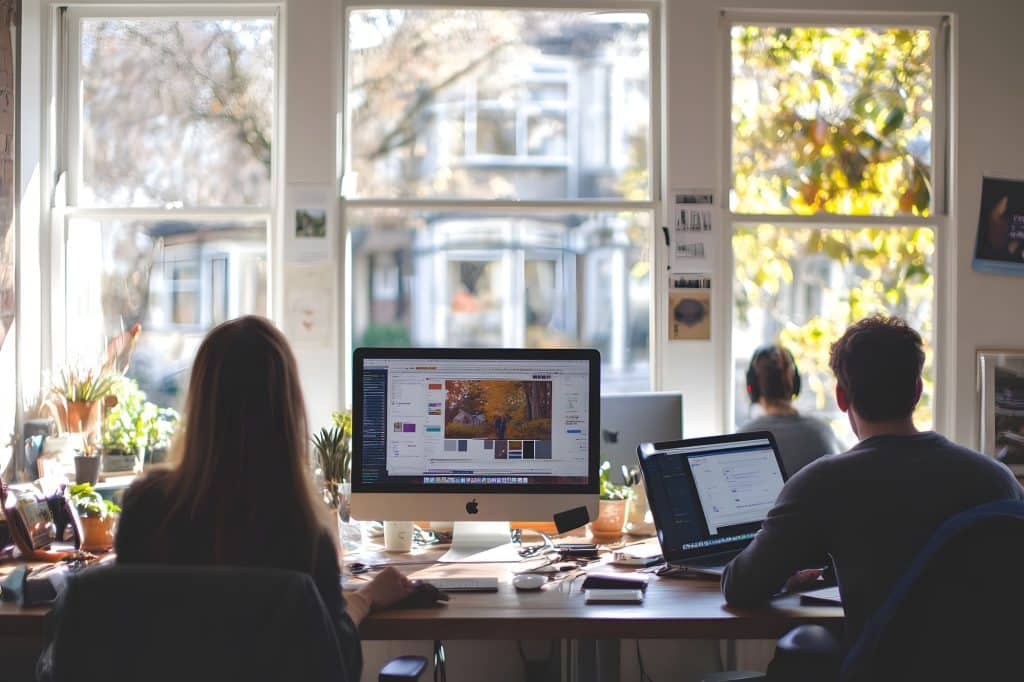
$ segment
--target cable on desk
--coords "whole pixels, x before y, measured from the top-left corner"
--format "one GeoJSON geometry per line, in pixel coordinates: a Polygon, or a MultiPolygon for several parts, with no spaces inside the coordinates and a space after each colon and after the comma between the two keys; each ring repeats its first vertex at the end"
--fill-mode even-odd
{"type": "Polygon", "coordinates": [[[434,682],[446,682],[446,659],[443,641],[439,640],[434,640],[433,649],[433,676],[434,682]]]}
{"type": "Polygon", "coordinates": [[[640,682],[654,682],[653,678],[647,673],[644,664],[640,646],[640,641],[638,638],[635,642],[636,654],[639,670],[640,682]]]}

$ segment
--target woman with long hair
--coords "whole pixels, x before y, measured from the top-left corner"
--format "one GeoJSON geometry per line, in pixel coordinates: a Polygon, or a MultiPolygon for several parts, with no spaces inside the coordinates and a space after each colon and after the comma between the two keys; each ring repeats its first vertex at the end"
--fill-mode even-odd
{"type": "Polygon", "coordinates": [[[115,545],[119,562],[140,563],[261,566],[296,570],[311,574],[335,623],[350,679],[360,679],[361,653],[356,627],[371,609],[388,607],[411,592],[410,581],[393,569],[383,571],[363,589],[350,595],[347,605],[341,594],[336,524],[314,490],[309,464],[308,425],[295,359],[283,335],[266,319],[250,316],[223,323],[209,333],[198,350],[191,373],[183,423],[172,446],[172,467],[152,472],[127,490],[115,545]]]}

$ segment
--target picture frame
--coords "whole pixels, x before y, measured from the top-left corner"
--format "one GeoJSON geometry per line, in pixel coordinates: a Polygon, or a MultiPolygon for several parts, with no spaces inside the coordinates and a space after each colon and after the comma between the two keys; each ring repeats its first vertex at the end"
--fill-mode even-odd
{"type": "Polygon", "coordinates": [[[1005,463],[1015,474],[1024,476],[1024,349],[978,349],[977,354],[978,391],[979,405],[979,450],[1005,463]]]}
{"type": "Polygon", "coordinates": [[[981,196],[979,204],[979,217],[972,264],[974,271],[990,273],[1024,276],[1024,180],[990,177],[983,177],[981,196]]]}

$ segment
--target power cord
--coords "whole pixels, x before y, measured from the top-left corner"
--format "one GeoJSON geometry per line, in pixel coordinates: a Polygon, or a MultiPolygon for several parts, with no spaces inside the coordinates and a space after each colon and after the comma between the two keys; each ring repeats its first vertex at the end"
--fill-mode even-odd
{"type": "Polygon", "coordinates": [[[654,682],[653,678],[646,671],[641,651],[640,640],[635,640],[636,655],[639,669],[640,682],[654,682]]]}
{"type": "Polygon", "coordinates": [[[433,649],[433,676],[434,682],[446,682],[446,656],[443,641],[439,640],[434,640],[433,649]]]}

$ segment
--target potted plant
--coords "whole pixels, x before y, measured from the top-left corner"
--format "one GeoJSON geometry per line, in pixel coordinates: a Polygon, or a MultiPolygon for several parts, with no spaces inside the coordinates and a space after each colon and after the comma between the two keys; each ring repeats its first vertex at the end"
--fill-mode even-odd
{"type": "Polygon", "coordinates": [[[351,522],[350,512],[351,440],[352,432],[351,413],[347,412],[333,412],[332,418],[333,426],[323,429],[313,436],[313,448],[315,459],[315,472],[320,482],[324,502],[337,514],[339,535],[344,548],[350,550],[359,548],[361,541],[361,532],[356,524],[351,522]]]}
{"type": "Polygon", "coordinates": [[[99,436],[103,406],[116,403],[113,391],[116,376],[100,370],[90,369],[66,368],[61,370],[56,381],[52,385],[47,403],[58,424],[61,434],[82,434],[83,446],[81,454],[75,457],[76,481],[94,483],[98,480],[100,460],[95,457],[95,444],[99,436]]]}
{"type": "Polygon", "coordinates": [[[146,394],[138,386],[135,380],[123,377],[115,385],[116,405],[108,410],[103,423],[104,471],[141,471],[144,458],[148,455],[152,458],[158,451],[166,450],[179,420],[178,412],[169,408],[161,408],[146,399],[146,394]]]}
{"type": "Polygon", "coordinates": [[[88,551],[106,551],[113,547],[115,530],[120,511],[120,507],[114,503],[105,499],[88,483],[79,483],[70,488],[70,500],[78,513],[82,523],[83,534],[82,541],[82,549],[88,551]]]}
{"type": "Polygon", "coordinates": [[[626,502],[630,496],[630,488],[625,485],[617,485],[611,482],[611,463],[605,460],[599,470],[600,487],[599,516],[591,522],[591,532],[596,535],[603,534],[621,534],[625,520],[625,510],[626,502]]]}

